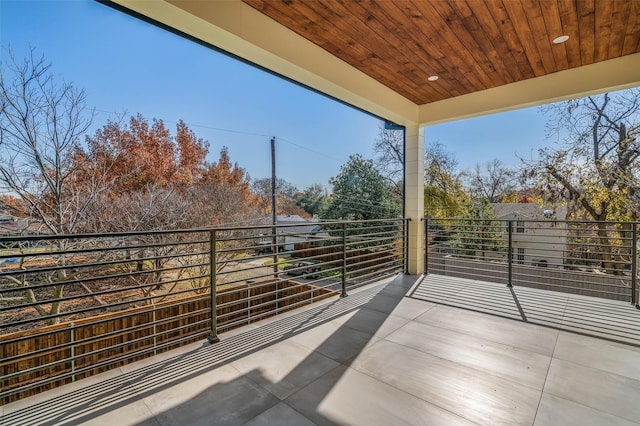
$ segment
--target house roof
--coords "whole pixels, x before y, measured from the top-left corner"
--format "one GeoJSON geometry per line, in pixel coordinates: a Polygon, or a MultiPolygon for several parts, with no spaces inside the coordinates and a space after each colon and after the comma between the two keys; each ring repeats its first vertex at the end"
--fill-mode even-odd
{"type": "Polygon", "coordinates": [[[12,216],[14,220],[8,221],[0,221],[0,235],[10,235],[33,234],[38,234],[42,233],[45,228],[43,223],[38,220],[26,218],[17,218],[12,216]]]}
{"type": "Polygon", "coordinates": [[[319,232],[321,228],[319,224],[307,220],[303,218],[298,215],[285,215],[281,216],[277,216],[277,221],[278,225],[299,225],[297,226],[288,226],[278,229],[279,233],[284,234],[306,234],[315,233],[319,232]]]}
{"type": "Polygon", "coordinates": [[[566,206],[548,207],[544,207],[536,203],[494,203],[492,205],[493,211],[498,219],[512,219],[535,220],[546,220],[550,219],[565,220],[567,215],[567,210],[566,206]]]}

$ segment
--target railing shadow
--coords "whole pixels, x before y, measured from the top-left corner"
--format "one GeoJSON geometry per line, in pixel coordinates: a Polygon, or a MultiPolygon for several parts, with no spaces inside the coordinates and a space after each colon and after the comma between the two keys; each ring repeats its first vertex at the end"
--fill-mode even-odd
{"type": "MultiPolygon", "coordinates": [[[[151,358],[141,362],[150,364],[86,386],[79,383],[78,389],[66,393],[64,387],[58,390],[64,394],[32,404],[25,400],[25,406],[12,412],[8,412],[1,418],[4,425],[53,425],[82,423],[130,404],[211,371],[277,343],[348,314],[353,313],[352,317],[315,348],[314,352],[322,353],[343,343],[340,330],[349,329],[349,325],[361,321],[361,308],[369,307],[384,314],[368,324],[369,338],[351,345],[347,359],[339,360],[346,365],[367,346],[388,315],[393,311],[417,278],[402,276],[393,281],[365,288],[346,297],[305,309],[299,313],[295,311],[266,321],[254,328],[238,333],[221,334],[221,342],[210,345],[205,343],[185,353],[158,361],[151,358]]],[[[294,376],[313,366],[314,358],[309,356],[293,368],[288,376],[294,376]]],[[[232,388],[234,384],[217,384],[205,392],[224,392],[225,388],[232,388]]],[[[36,399],[48,397],[44,393],[36,399]]],[[[220,424],[215,419],[211,418],[212,423],[220,424]]],[[[276,401],[270,399],[268,405],[276,401]]],[[[316,404],[322,403],[320,397],[316,404]]],[[[172,418],[171,413],[164,414],[172,418]]],[[[198,401],[202,396],[193,399],[198,401]]]]}
{"type": "Polygon", "coordinates": [[[627,302],[514,285],[510,288],[504,285],[490,282],[435,274],[430,274],[407,296],[412,298],[515,320],[523,321],[534,324],[636,346],[640,346],[640,311],[627,302]]]}

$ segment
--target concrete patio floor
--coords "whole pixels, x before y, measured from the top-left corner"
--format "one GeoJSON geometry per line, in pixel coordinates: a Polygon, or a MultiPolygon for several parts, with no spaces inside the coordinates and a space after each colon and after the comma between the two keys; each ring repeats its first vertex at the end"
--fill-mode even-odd
{"type": "Polygon", "coordinates": [[[350,297],[327,301],[221,335],[221,343],[197,343],[10,404],[0,407],[0,425],[104,424],[117,425],[347,425],[454,425],[458,424],[555,425],[640,425],[640,347],[493,315],[407,297],[415,293],[421,277],[403,276],[349,292],[350,297]]]}

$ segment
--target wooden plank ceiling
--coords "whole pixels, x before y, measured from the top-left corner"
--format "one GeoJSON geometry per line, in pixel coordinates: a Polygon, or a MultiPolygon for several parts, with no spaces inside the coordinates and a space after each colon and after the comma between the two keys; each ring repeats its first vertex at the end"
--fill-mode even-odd
{"type": "Polygon", "coordinates": [[[640,52],[640,0],[324,0],[242,0],[247,4],[419,105],[437,101],[640,52]],[[553,44],[552,40],[561,35],[569,35],[567,43],[553,44]],[[437,81],[428,81],[429,76],[438,76],[437,81]]]}

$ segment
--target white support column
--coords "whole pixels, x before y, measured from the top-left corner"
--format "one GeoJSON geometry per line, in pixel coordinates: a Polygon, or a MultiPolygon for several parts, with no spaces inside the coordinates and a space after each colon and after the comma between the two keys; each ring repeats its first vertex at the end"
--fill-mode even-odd
{"type": "Polygon", "coordinates": [[[424,240],[423,229],[424,225],[422,221],[424,214],[424,128],[417,125],[408,125],[406,128],[406,144],[405,165],[406,169],[405,196],[405,217],[412,219],[409,224],[408,265],[410,274],[422,274],[424,266],[424,240]]]}

